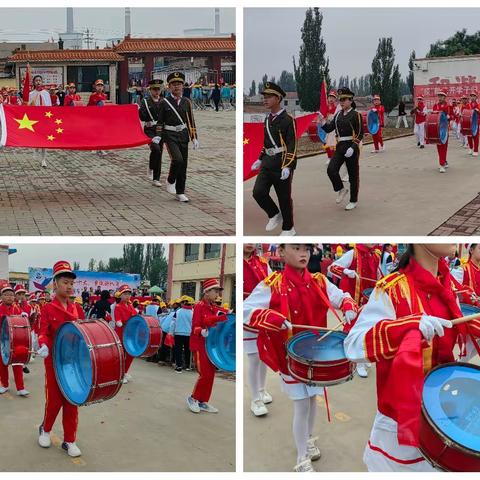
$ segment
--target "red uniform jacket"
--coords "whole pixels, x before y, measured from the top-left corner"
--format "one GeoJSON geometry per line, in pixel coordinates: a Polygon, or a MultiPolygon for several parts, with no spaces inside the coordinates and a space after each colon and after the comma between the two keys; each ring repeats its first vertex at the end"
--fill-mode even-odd
{"type": "Polygon", "coordinates": [[[464,266],[464,273],[463,280],[462,284],[468,287],[475,292],[476,295],[480,296],[480,268],[475,265],[470,259],[464,266]]]}
{"type": "Polygon", "coordinates": [[[106,94],[102,93],[92,93],[89,98],[89,101],[87,106],[97,106],[99,103],[104,102],[108,99],[107,98],[106,94]]]}
{"type": "Polygon", "coordinates": [[[71,95],[69,94],[65,96],[64,101],[64,106],[73,106],[74,104],[74,102],[78,102],[82,100],[80,95],[79,94],[75,94],[71,95]]]}
{"type": "Polygon", "coordinates": [[[243,299],[247,298],[251,293],[256,286],[268,276],[268,264],[267,260],[263,257],[258,256],[254,251],[248,260],[244,259],[243,266],[243,299]]]}
{"type": "Polygon", "coordinates": [[[18,304],[13,304],[9,306],[5,305],[7,304],[2,303],[1,305],[0,303],[0,321],[1,323],[1,319],[5,316],[16,316],[21,315],[23,311],[19,306],[18,304]]]}
{"type": "Polygon", "coordinates": [[[415,123],[417,124],[424,123],[426,120],[426,113],[423,113],[425,108],[425,104],[423,101],[419,101],[416,107],[417,109],[415,113],[415,123]]]}
{"type": "Polygon", "coordinates": [[[452,119],[452,107],[446,103],[439,103],[437,102],[433,107],[433,111],[443,111],[446,113],[447,117],[449,120],[452,119]]]}
{"type": "Polygon", "coordinates": [[[204,329],[215,326],[218,322],[227,320],[226,311],[222,308],[210,303],[203,299],[198,303],[196,304],[193,310],[192,325],[192,332],[190,338],[190,349],[193,351],[205,348],[205,338],[201,335],[201,331],[204,329]]]}
{"type": "Polygon", "coordinates": [[[123,338],[123,330],[128,320],[133,316],[137,315],[137,312],[130,303],[119,302],[115,307],[114,314],[115,322],[122,322],[123,324],[121,327],[115,326],[115,331],[121,340],[123,338]]]}

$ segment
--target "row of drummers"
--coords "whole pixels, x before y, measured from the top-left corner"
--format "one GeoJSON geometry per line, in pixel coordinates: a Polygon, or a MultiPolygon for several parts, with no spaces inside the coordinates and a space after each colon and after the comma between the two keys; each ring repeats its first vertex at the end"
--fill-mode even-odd
{"type": "Polygon", "coordinates": [[[244,249],[244,349],[247,354],[253,413],[255,404],[270,396],[265,388],[265,374],[252,372],[260,362],[279,373],[283,390],[294,403],[293,436],[297,449],[296,471],[315,471],[311,462],[320,458],[320,449],[314,438],[315,395],[326,394],[325,387],[350,381],[354,378],[356,364],[376,363],[377,385],[377,412],[363,459],[369,471],[480,471],[480,367],[469,362],[479,352],[480,312],[478,297],[473,287],[480,286],[480,245],[469,245],[470,259],[464,267],[462,283],[454,278],[445,259],[455,251],[455,244],[410,244],[399,260],[396,270],[386,276],[381,275],[379,254],[372,244],[357,244],[328,267],[337,286],[321,273],[312,274],[307,270],[312,244],[281,244],[278,250],[285,263],[285,270],[270,272],[267,260],[257,255],[254,244],[245,244],[244,249]],[[333,328],[327,328],[327,314],[339,324],[333,328]]]}

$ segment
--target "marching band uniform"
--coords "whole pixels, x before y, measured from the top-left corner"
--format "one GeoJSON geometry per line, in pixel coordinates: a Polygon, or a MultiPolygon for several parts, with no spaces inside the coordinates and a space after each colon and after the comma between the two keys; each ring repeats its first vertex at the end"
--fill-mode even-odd
{"type": "MultiPolygon", "coordinates": [[[[437,149],[440,167],[439,168],[440,173],[445,173],[446,171],[445,169],[448,165],[447,159],[448,143],[448,137],[445,144],[436,144],[437,149]]],[[[434,104],[433,111],[443,111],[447,116],[448,122],[451,117],[451,108],[446,101],[446,93],[442,91],[437,94],[445,97],[440,101],[434,104]]]]}
{"type": "Polygon", "coordinates": [[[372,136],[374,144],[374,150],[372,150],[372,153],[377,153],[384,150],[384,145],[382,135],[382,129],[384,126],[384,116],[385,110],[383,105],[381,105],[381,99],[379,95],[373,95],[373,101],[374,105],[370,109],[378,114],[380,124],[378,132],[372,136]]]}
{"type": "MultiPolygon", "coordinates": [[[[352,107],[347,111],[340,110],[335,115],[333,120],[325,123],[322,127],[324,131],[328,133],[335,131],[338,141],[335,152],[327,168],[327,173],[331,181],[334,191],[338,192],[337,203],[341,202],[348,192],[348,190],[344,185],[339,173],[341,166],[345,163],[347,168],[350,186],[350,202],[346,205],[345,209],[350,210],[355,208],[358,202],[359,180],[359,164],[360,150],[359,145],[363,137],[362,121],[361,116],[354,108],[354,102],[352,102],[352,107]]],[[[353,100],[354,94],[349,88],[338,89],[339,99],[346,98],[353,100]]]]}
{"type": "MultiPolygon", "coordinates": [[[[196,126],[194,120],[192,103],[188,98],[181,96],[177,98],[172,95],[168,98],[163,98],[159,106],[156,133],[165,143],[171,159],[171,163],[167,181],[167,191],[176,195],[177,200],[183,202],[188,202],[189,200],[185,193],[185,187],[187,175],[188,157],[188,145],[191,140],[193,144],[193,149],[198,149],[199,145],[196,126]]],[[[168,84],[176,82],[185,82],[185,77],[183,73],[179,72],[174,72],[168,75],[167,80],[168,84]]]]}
{"type": "Polygon", "coordinates": [[[414,134],[415,134],[417,141],[417,146],[421,148],[421,149],[425,148],[425,128],[426,114],[427,110],[422,95],[417,98],[417,103],[415,107],[412,112],[415,116],[414,134]]]}
{"type": "MultiPolygon", "coordinates": [[[[259,416],[267,414],[268,410],[265,405],[272,401],[271,395],[265,390],[266,376],[266,364],[260,360],[257,347],[258,330],[244,324],[243,331],[243,337],[244,353],[247,354],[248,362],[248,376],[252,396],[251,409],[255,416],[259,416]]],[[[243,259],[243,299],[245,300],[252,292],[256,286],[272,273],[267,260],[257,254],[254,250],[248,259],[243,259]]]]}
{"type": "Polygon", "coordinates": [[[327,327],[327,310],[341,309],[348,323],[357,315],[357,306],[348,293],[344,293],[334,285],[323,275],[319,273],[311,275],[306,268],[302,274],[287,264],[283,272],[274,272],[256,286],[252,293],[243,303],[244,325],[259,330],[257,343],[261,360],[280,375],[282,389],[294,403],[294,412],[293,431],[297,449],[297,460],[296,471],[314,471],[310,460],[320,459],[320,452],[312,436],[314,424],[316,403],[316,395],[323,393],[323,387],[309,386],[294,379],[290,374],[288,369],[285,343],[290,336],[306,330],[295,327],[301,325],[317,327],[327,327]]]}
{"type": "MultiPolygon", "coordinates": [[[[474,292],[477,297],[480,297],[480,267],[477,263],[473,261],[471,253],[470,253],[468,261],[464,264],[459,267],[461,268],[456,268],[451,271],[453,277],[457,280],[459,284],[465,287],[470,291],[474,292]]],[[[461,301],[465,303],[469,303],[465,296],[469,297],[468,292],[465,292],[468,294],[460,297],[461,301]]],[[[468,248],[469,249],[475,245],[469,243],[468,248]]]]}
{"type": "MultiPolygon", "coordinates": [[[[40,90],[35,89],[29,92],[29,98],[28,105],[41,106],[52,106],[51,98],[49,92],[44,89],[40,90]]],[[[34,154],[35,156],[39,155],[41,159],[41,167],[47,167],[46,156],[46,149],[42,148],[34,148],[34,154]]]]}
{"type": "MultiPolygon", "coordinates": [[[[474,136],[468,136],[469,154],[473,156],[478,156],[479,144],[479,130],[477,127],[477,134],[474,136]]],[[[478,115],[480,115],[480,106],[477,100],[477,93],[473,91],[470,95],[470,101],[469,106],[471,110],[476,110],[478,115]]],[[[480,119],[479,124],[480,126],[480,119]]]]}
{"type": "MultiPolygon", "coordinates": [[[[326,121],[332,121],[335,115],[339,110],[340,107],[337,103],[337,93],[335,90],[331,90],[328,95],[327,114],[326,121]]],[[[327,134],[326,143],[326,153],[329,160],[333,157],[335,150],[335,146],[336,140],[334,131],[327,134]]]]}
{"type": "MultiPolygon", "coordinates": [[[[263,147],[258,160],[254,163],[255,167],[260,169],[256,178],[252,194],[256,202],[265,212],[269,219],[265,230],[270,231],[282,222],[282,235],[295,235],[293,215],[293,203],[291,193],[292,188],[293,174],[296,167],[296,151],[297,145],[295,120],[283,108],[274,114],[270,113],[265,119],[264,126],[264,138],[263,147]],[[278,207],[270,195],[272,185],[278,197],[278,207]]],[[[263,90],[260,94],[274,95],[282,99],[287,95],[279,86],[272,82],[266,82],[263,90]]]]}
{"type": "Polygon", "coordinates": [[[474,352],[472,339],[480,335],[480,319],[445,329],[443,336],[433,336],[434,329],[450,326],[448,320],[462,316],[453,288],[455,283],[443,258],[438,260],[438,277],[434,276],[411,257],[407,266],[379,281],[368,302],[361,312],[344,344],[347,357],[353,361],[369,361],[377,363],[377,414],[363,458],[369,471],[436,471],[420,453],[418,437],[421,406],[421,397],[424,375],[434,367],[440,364],[454,361],[453,348],[458,341],[474,352]]]}
{"type": "Polygon", "coordinates": [[[69,92],[64,98],[63,106],[75,106],[75,102],[81,102],[82,100],[81,96],[77,93],[70,93],[70,88],[74,88],[77,86],[73,82],[68,85],[69,92]]]}
{"type": "Polygon", "coordinates": [[[465,95],[461,97],[461,102],[459,106],[460,113],[459,126],[459,137],[462,147],[467,147],[468,145],[468,136],[464,136],[461,132],[461,119],[463,110],[468,109],[470,109],[470,105],[469,103],[466,95],[465,95]]]}
{"type": "MultiPolygon", "coordinates": [[[[89,100],[87,106],[104,106],[104,105],[107,100],[107,96],[103,91],[101,92],[94,92],[90,95],[89,100]]],[[[95,88],[98,84],[103,86],[104,84],[103,80],[99,79],[95,81],[95,88]]]]}

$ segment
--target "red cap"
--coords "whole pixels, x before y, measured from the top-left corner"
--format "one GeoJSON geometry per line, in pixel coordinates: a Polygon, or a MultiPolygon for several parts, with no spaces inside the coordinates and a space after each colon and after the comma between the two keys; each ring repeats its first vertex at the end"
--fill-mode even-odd
{"type": "Polygon", "coordinates": [[[45,292],[41,292],[38,297],[39,301],[41,299],[45,300],[46,298],[46,294],[45,292]]]}
{"type": "Polygon", "coordinates": [[[424,99],[423,96],[419,95],[418,97],[417,95],[417,100],[423,100],[424,99]]]}
{"type": "Polygon", "coordinates": [[[99,79],[98,78],[95,82],[95,86],[100,85],[104,85],[104,84],[103,80],[99,79]]]}
{"type": "Polygon", "coordinates": [[[222,290],[224,289],[221,287],[218,279],[215,279],[211,278],[213,279],[208,279],[203,281],[203,291],[205,292],[213,288],[216,288],[222,290]]]}
{"type": "Polygon", "coordinates": [[[478,96],[477,93],[478,92],[474,90],[470,92],[470,95],[478,96]]]}
{"type": "Polygon", "coordinates": [[[28,301],[31,302],[35,301],[36,303],[37,299],[36,295],[35,293],[31,293],[28,298],[28,301]]]}
{"type": "Polygon", "coordinates": [[[15,293],[26,293],[26,289],[25,289],[24,285],[20,284],[17,284],[14,289],[15,293]]]}
{"type": "Polygon", "coordinates": [[[70,263],[66,261],[59,261],[54,264],[53,269],[53,276],[54,278],[60,274],[65,274],[65,273],[74,278],[76,278],[76,276],[71,267],[70,263]]]}
{"type": "Polygon", "coordinates": [[[119,287],[118,292],[120,295],[126,292],[130,292],[131,294],[132,290],[131,287],[128,285],[124,284],[119,287]]]}
{"type": "Polygon", "coordinates": [[[0,294],[2,294],[6,291],[11,291],[13,292],[14,290],[11,286],[9,282],[7,281],[3,281],[0,285],[0,294]]]}
{"type": "Polygon", "coordinates": [[[332,89],[328,94],[328,96],[332,96],[336,98],[337,98],[337,94],[336,90],[332,89]]]}
{"type": "Polygon", "coordinates": [[[442,95],[447,96],[447,95],[446,91],[442,90],[439,90],[437,93],[437,95],[442,95]]]}

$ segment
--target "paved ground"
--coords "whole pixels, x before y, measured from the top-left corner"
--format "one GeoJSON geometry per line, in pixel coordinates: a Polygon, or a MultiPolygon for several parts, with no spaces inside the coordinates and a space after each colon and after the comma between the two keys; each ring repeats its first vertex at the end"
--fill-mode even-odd
{"type": "Polygon", "coordinates": [[[431,235],[448,236],[452,235],[461,236],[471,236],[480,234],[480,195],[477,195],[474,199],[452,215],[447,221],[431,232],[431,235]]]}
{"type": "MultiPolygon", "coordinates": [[[[438,173],[436,146],[429,145],[423,150],[417,149],[413,136],[386,141],[386,151],[381,154],[370,154],[371,146],[365,146],[361,155],[359,205],[354,211],[346,212],[343,205],[336,205],[334,193],[326,173],[325,155],[300,159],[293,183],[293,197],[295,212],[295,227],[298,235],[412,235],[445,234],[436,229],[479,194],[480,159],[468,156],[466,150],[460,147],[456,139],[450,142],[448,156],[450,167],[446,174],[438,173]]],[[[244,234],[265,236],[266,216],[252,198],[254,179],[244,183],[244,234]]],[[[476,200],[475,215],[461,215],[455,218],[460,224],[454,229],[468,235],[480,231],[480,201],[476,200]]]]}
{"type": "MultiPolygon", "coordinates": [[[[197,152],[190,149],[186,194],[191,198],[190,204],[182,204],[165,191],[165,187],[153,187],[147,177],[147,171],[149,150],[147,146],[132,149],[111,151],[106,157],[99,157],[91,152],[50,150],[47,154],[49,166],[45,169],[40,167],[40,161],[34,158],[32,149],[0,148],[0,235],[233,235],[235,231],[235,111],[196,111],[196,122],[199,129],[200,148],[197,152]]],[[[165,150],[161,180],[164,185],[170,161],[165,150]]]]}
{"type": "Polygon", "coordinates": [[[43,390],[43,364],[37,359],[30,367],[32,374],[26,375],[26,386],[31,392],[31,396],[25,399],[16,396],[14,387],[9,393],[0,396],[1,428],[2,439],[0,471],[67,471],[76,472],[99,471],[235,471],[235,382],[217,376],[211,403],[219,408],[219,414],[192,414],[186,407],[185,398],[192,388],[196,380],[196,373],[188,372],[177,374],[170,368],[139,360],[134,361],[131,370],[133,382],[124,386],[114,399],[98,404],[79,408],[79,427],[77,443],[82,451],[82,457],[73,460],[61,449],[62,433],[61,421],[57,419],[52,436],[54,445],[49,449],[43,449],[37,445],[37,428],[43,416],[44,395],[43,390]]]}

